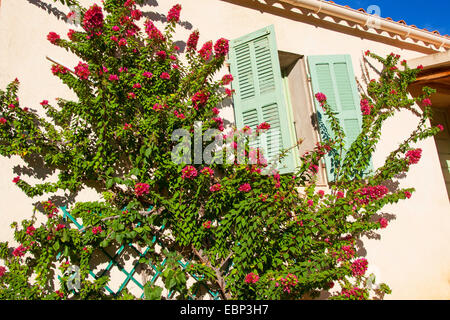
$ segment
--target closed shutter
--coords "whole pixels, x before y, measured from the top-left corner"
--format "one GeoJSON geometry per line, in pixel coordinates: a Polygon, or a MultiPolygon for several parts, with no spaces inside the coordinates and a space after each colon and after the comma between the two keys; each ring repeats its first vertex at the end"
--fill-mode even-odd
{"type": "MultiPolygon", "coordinates": [[[[236,92],[233,99],[236,124],[238,130],[247,125],[254,131],[259,123],[266,122],[272,127],[258,140],[253,143],[253,147],[259,147],[263,150],[265,158],[271,163],[279,155],[280,150],[290,148],[295,144],[295,140],[291,135],[293,123],[288,121],[287,105],[285,100],[279,63],[274,30],[273,25],[234,40],[230,41],[230,67],[234,80],[232,85],[236,92]]],[[[281,174],[295,171],[295,160],[292,148],[288,155],[277,167],[281,174]]]]}
{"type": "MultiPolygon", "coordinates": [[[[321,92],[327,96],[327,100],[332,110],[337,113],[336,117],[338,118],[346,136],[345,141],[346,148],[348,148],[356,139],[361,131],[362,119],[359,103],[359,95],[357,90],[356,83],[351,61],[350,55],[322,55],[320,56],[309,56],[308,61],[311,77],[312,90],[314,94],[321,92]]],[[[315,100],[320,132],[323,140],[332,139],[332,132],[325,118],[326,117],[318,102],[315,100]]],[[[336,164],[332,153],[325,157],[328,179],[330,182],[335,181],[336,164]]]]}

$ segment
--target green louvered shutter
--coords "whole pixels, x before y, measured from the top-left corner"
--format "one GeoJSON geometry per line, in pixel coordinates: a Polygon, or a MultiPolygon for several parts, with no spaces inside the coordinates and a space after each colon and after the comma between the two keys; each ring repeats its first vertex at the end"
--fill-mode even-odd
{"type": "MultiPolygon", "coordinates": [[[[295,143],[295,139],[291,135],[289,127],[294,125],[288,121],[287,105],[285,100],[274,31],[274,27],[270,26],[234,40],[230,41],[230,67],[234,80],[232,84],[236,92],[233,99],[236,124],[238,129],[246,125],[255,130],[257,125],[263,122],[269,123],[272,127],[253,146],[257,145],[264,150],[264,155],[269,163],[279,155],[280,150],[292,147],[295,143]]],[[[289,154],[277,168],[283,174],[295,171],[295,161],[294,154],[291,148],[289,154]]]]}
{"type": "MultiPolygon", "coordinates": [[[[357,90],[355,78],[350,55],[321,55],[319,56],[308,56],[308,62],[311,78],[313,93],[322,92],[327,96],[327,100],[332,110],[335,111],[346,136],[345,144],[348,148],[357,137],[361,131],[362,119],[359,103],[359,95],[357,90]]],[[[332,132],[325,118],[325,116],[318,102],[314,99],[316,104],[316,108],[319,122],[319,129],[323,140],[325,140],[331,136],[332,132]]],[[[335,165],[333,161],[333,154],[325,157],[328,179],[331,182],[335,180],[335,165]]]]}

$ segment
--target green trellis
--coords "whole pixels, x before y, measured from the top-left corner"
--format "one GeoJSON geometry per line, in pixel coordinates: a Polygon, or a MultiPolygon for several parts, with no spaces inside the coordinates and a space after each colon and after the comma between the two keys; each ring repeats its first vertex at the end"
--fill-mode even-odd
{"type": "MultiPolygon", "coordinates": [[[[150,247],[145,248],[143,252],[142,252],[131,243],[121,245],[119,249],[112,255],[102,248],[100,250],[109,260],[107,267],[99,274],[95,274],[91,269],[89,272],[90,276],[96,280],[111,271],[115,267],[119,269],[126,277],[116,292],[107,285],[105,286],[105,290],[109,292],[111,295],[116,296],[127,286],[130,281],[136,284],[142,291],[140,298],[144,298],[144,284],[135,278],[134,275],[139,265],[144,263],[139,262],[139,259],[144,257],[150,249],[150,247]],[[138,258],[133,264],[133,268],[129,271],[125,270],[125,267],[121,265],[118,260],[128,247],[137,254],[138,258]]],[[[67,207],[60,207],[63,213],[63,217],[64,221],[68,221],[68,219],[82,232],[84,232],[83,225],[80,225],[76,219],[68,212],[67,207]]],[[[166,262],[165,258],[159,268],[155,265],[151,263],[149,264],[155,273],[150,281],[151,285],[155,283],[159,277],[166,262]]],[[[216,300],[220,300],[219,292],[206,288],[212,299],[216,300]]],[[[184,271],[191,261],[183,262],[184,261],[178,260],[180,266],[184,271]]],[[[201,276],[190,274],[196,281],[201,280],[201,276]]],[[[172,297],[173,291],[169,291],[167,298],[172,297]]],[[[156,235],[152,240],[154,244],[157,240],[156,235]]],[[[162,225],[161,230],[165,227],[162,225]]],[[[57,258],[61,257],[60,253],[57,258]]],[[[153,208],[149,208],[150,211],[153,208]]]]}

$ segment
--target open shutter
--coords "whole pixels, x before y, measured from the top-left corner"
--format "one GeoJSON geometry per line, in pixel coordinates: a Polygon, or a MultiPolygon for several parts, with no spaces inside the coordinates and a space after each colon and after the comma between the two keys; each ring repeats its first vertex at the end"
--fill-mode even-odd
{"type": "MultiPolygon", "coordinates": [[[[336,112],[341,125],[346,135],[345,142],[347,149],[361,132],[362,118],[359,106],[359,95],[357,90],[356,83],[351,61],[350,55],[322,55],[320,56],[309,56],[308,61],[311,77],[313,93],[322,92],[327,96],[327,100],[332,110],[336,112]]],[[[319,129],[323,140],[327,140],[333,134],[329,127],[319,103],[315,100],[319,124],[319,129]]],[[[333,155],[331,154],[325,157],[328,179],[330,182],[335,181],[335,170],[336,166],[333,160],[333,155]]]]}
{"type": "MultiPolygon", "coordinates": [[[[257,125],[263,122],[269,123],[271,127],[252,147],[259,146],[264,152],[264,156],[270,163],[279,155],[280,150],[292,147],[295,143],[289,127],[294,125],[288,121],[287,105],[284,96],[274,29],[273,25],[234,40],[230,41],[230,67],[234,80],[232,84],[236,92],[233,99],[236,124],[239,129],[247,125],[255,131],[257,125]]],[[[276,168],[282,173],[294,172],[295,168],[295,160],[292,148],[288,155],[276,168]]]]}

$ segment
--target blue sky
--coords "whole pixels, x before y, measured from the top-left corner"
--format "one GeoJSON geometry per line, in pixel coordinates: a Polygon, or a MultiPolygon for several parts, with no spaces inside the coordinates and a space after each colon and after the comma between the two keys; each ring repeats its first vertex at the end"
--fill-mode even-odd
{"type": "Polygon", "coordinates": [[[450,0],[332,0],[336,3],[342,5],[347,5],[354,9],[364,8],[366,12],[370,5],[375,5],[379,7],[381,12],[380,16],[384,18],[389,17],[396,21],[403,20],[409,25],[415,25],[420,28],[425,28],[431,31],[437,30],[442,34],[450,34],[450,0]]]}

